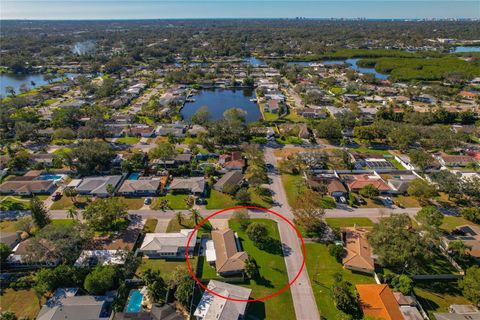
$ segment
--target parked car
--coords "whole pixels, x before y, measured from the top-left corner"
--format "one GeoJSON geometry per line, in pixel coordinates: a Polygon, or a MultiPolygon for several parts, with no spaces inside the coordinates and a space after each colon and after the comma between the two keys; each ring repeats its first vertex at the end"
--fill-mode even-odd
{"type": "Polygon", "coordinates": [[[347,203],[346,198],[342,196],[339,198],[339,202],[343,204],[347,203]]]}
{"type": "Polygon", "coordinates": [[[52,196],[52,200],[54,201],[58,201],[62,196],[63,195],[59,192],[57,192],[52,196]]]}
{"type": "Polygon", "coordinates": [[[366,202],[362,197],[358,197],[356,198],[358,203],[361,205],[365,205],[366,203],[366,202]]]}
{"type": "Polygon", "coordinates": [[[196,202],[197,205],[204,205],[208,202],[203,198],[197,198],[195,202],[196,202]]]}
{"type": "Polygon", "coordinates": [[[147,197],[146,199],[145,197],[144,204],[145,205],[149,205],[153,202],[152,201],[151,197],[147,197]]]}

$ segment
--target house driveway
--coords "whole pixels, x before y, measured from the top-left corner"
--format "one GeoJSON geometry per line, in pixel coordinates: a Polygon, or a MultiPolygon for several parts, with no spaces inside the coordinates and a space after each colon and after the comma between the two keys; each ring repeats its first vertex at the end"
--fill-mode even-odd
{"type": "Polygon", "coordinates": [[[155,229],[155,233],[162,233],[166,232],[168,225],[171,219],[157,219],[157,224],[155,229]]]}
{"type": "Polygon", "coordinates": [[[216,229],[220,230],[227,229],[229,228],[228,221],[228,219],[209,219],[210,222],[213,228],[216,229]]]}

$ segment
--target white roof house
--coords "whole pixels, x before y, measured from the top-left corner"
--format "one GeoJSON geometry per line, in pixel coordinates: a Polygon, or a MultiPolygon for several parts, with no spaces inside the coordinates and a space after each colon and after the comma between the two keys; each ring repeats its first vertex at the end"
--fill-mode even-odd
{"type": "MultiPolygon", "coordinates": [[[[242,302],[227,300],[217,296],[207,291],[205,291],[195,311],[194,315],[197,320],[235,320],[244,315],[247,306],[247,302],[242,302]]],[[[207,288],[217,293],[222,296],[230,298],[246,300],[248,299],[252,290],[250,289],[216,280],[211,280],[208,284],[207,288]]]]}
{"type": "Polygon", "coordinates": [[[152,258],[169,257],[181,257],[185,256],[187,242],[191,234],[195,232],[189,245],[189,254],[192,254],[196,243],[196,231],[193,229],[183,229],[176,233],[147,233],[141,246],[139,251],[152,258]]]}
{"type": "Polygon", "coordinates": [[[97,265],[114,265],[112,264],[122,265],[126,262],[126,255],[127,251],[123,250],[84,250],[74,264],[75,267],[80,267],[97,265]]]}

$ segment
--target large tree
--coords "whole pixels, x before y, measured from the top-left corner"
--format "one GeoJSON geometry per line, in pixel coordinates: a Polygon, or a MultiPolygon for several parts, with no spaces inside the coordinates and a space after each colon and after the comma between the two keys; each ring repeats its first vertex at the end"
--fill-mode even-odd
{"type": "Polygon", "coordinates": [[[317,192],[310,190],[306,190],[298,195],[294,205],[292,207],[293,214],[295,218],[295,222],[301,225],[305,231],[307,235],[313,237],[317,237],[321,235],[324,229],[325,225],[323,221],[323,217],[325,213],[325,211],[322,206],[321,196],[317,192]]]}
{"type": "Polygon", "coordinates": [[[204,126],[207,125],[211,118],[211,115],[209,111],[207,106],[202,106],[192,115],[191,120],[191,122],[194,124],[200,125],[204,126]]]}
{"type": "Polygon", "coordinates": [[[168,142],[161,142],[152,150],[150,152],[149,157],[153,159],[158,159],[162,161],[164,165],[165,169],[166,167],[166,162],[167,160],[171,160],[174,158],[176,151],[174,145],[168,142]]]}
{"type": "Polygon", "coordinates": [[[368,238],[375,254],[378,255],[378,262],[383,266],[387,266],[401,268],[408,266],[414,270],[420,266],[429,256],[429,251],[426,244],[417,232],[412,227],[411,219],[405,214],[396,214],[391,216],[380,219],[379,223],[375,224],[368,238]]]}
{"type": "Polygon", "coordinates": [[[95,230],[107,231],[116,229],[118,225],[126,219],[127,219],[128,214],[126,205],[118,198],[110,197],[112,198],[100,199],[90,203],[82,213],[83,217],[89,226],[95,230]]]}
{"type": "Polygon", "coordinates": [[[167,291],[167,285],[163,279],[160,274],[160,270],[147,269],[143,272],[142,276],[142,280],[143,280],[147,288],[147,293],[150,301],[157,303],[161,303],[165,302],[166,295],[167,291]]]}
{"type": "Polygon", "coordinates": [[[410,182],[410,183],[407,189],[408,194],[417,198],[423,203],[425,203],[431,198],[437,195],[437,191],[435,185],[431,184],[424,180],[419,178],[417,178],[410,182]]]}
{"type": "Polygon", "coordinates": [[[31,198],[30,203],[30,209],[33,221],[37,228],[42,228],[48,224],[50,223],[50,218],[46,208],[45,207],[42,200],[41,200],[37,197],[35,196],[31,198]]]}
{"type": "Polygon", "coordinates": [[[90,294],[95,295],[101,295],[108,291],[116,288],[118,284],[119,280],[119,274],[118,270],[116,266],[98,266],[93,269],[93,271],[86,276],[84,283],[84,287],[90,294]]]}
{"type": "Polygon", "coordinates": [[[408,154],[412,163],[415,165],[423,172],[427,169],[433,165],[434,161],[432,155],[425,151],[421,149],[412,149],[408,154]]]}
{"type": "Polygon", "coordinates": [[[444,216],[436,207],[432,206],[423,207],[416,215],[415,218],[419,223],[419,229],[425,232],[425,236],[429,236],[431,239],[435,240],[439,238],[441,233],[440,227],[443,222],[444,216]]]}
{"type": "Polygon", "coordinates": [[[30,238],[27,248],[27,256],[33,260],[55,260],[59,259],[61,262],[72,263],[77,259],[83,247],[88,241],[92,235],[85,225],[78,223],[72,225],[64,226],[50,224],[38,231],[34,237],[30,238]]]}
{"type": "Polygon", "coordinates": [[[465,276],[459,282],[459,286],[462,290],[464,296],[476,305],[480,304],[480,266],[473,266],[466,270],[465,276]]]}
{"type": "Polygon", "coordinates": [[[114,158],[115,154],[112,148],[108,143],[99,141],[91,142],[83,143],[77,147],[69,154],[69,162],[71,166],[76,168],[80,174],[85,175],[100,173],[110,169],[114,158]]]}

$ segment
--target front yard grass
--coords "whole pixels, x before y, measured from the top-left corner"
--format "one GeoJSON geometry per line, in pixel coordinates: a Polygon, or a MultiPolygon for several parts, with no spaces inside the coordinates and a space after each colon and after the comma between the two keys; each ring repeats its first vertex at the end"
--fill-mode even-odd
{"type": "Polygon", "coordinates": [[[51,224],[55,226],[68,227],[74,224],[75,222],[75,220],[71,219],[53,219],[52,221],[51,219],[51,224]]]}
{"type": "Polygon", "coordinates": [[[337,262],[329,253],[326,245],[317,243],[305,243],[307,253],[306,266],[314,294],[322,319],[339,319],[342,313],[335,307],[331,289],[334,282],[334,274],[341,273],[344,279],[354,284],[364,284],[375,283],[373,276],[356,273],[343,268],[342,264],[337,262]]]}
{"type": "Polygon", "coordinates": [[[339,228],[352,227],[355,225],[359,227],[373,227],[373,222],[368,218],[362,217],[358,217],[360,218],[327,218],[325,219],[328,225],[335,229],[339,228]]]}
{"type": "Polygon", "coordinates": [[[472,304],[463,297],[461,290],[460,290],[456,281],[440,281],[436,282],[432,280],[427,281],[416,281],[415,283],[414,292],[420,303],[431,319],[436,319],[433,315],[434,312],[448,312],[448,307],[453,304],[472,304]]]}
{"type": "Polygon", "coordinates": [[[282,181],[287,197],[288,202],[290,206],[294,205],[299,194],[307,188],[304,181],[303,177],[300,175],[282,174],[281,177],[282,181]]]}
{"type": "Polygon", "coordinates": [[[415,208],[421,207],[421,205],[417,199],[411,196],[399,195],[392,197],[392,199],[393,201],[402,205],[403,207],[408,208],[414,207],[415,208]]]}
{"type": "Polygon", "coordinates": [[[218,191],[214,189],[212,189],[211,188],[209,197],[205,200],[207,200],[206,208],[209,209],[222,209],[231,207],[236,206],[236,202],[231,195],[224,193],[218,191]]]}
{"type": "Polygon", "coordinates": [[[117,143],[123,144],[127,144],[132,145],[136,144],[140,141],[140,137],[128,136],[124,136],[126,137],[121,137],[116,140],[117,143]]]}
{"type": "Polygon", "coordinates": [[[17,231],[18,230],[17,225],[17,221],[15,220],[8,220],[3,221],[0,221],[0,231],[3,233],[12,233],[17,231]]]}
{"type": "Polygon", "coordinates": [[[155,198],[151,207],[155,210],[160,210],[160,200],[163,199],[167,199],[169,203],[169,208],[173,210],[181,210],[188,209],[188,208],[185,201],[189,196],[190,195],[182,194],[173,194],[169,193],[164,196],[159,197],[155,198]]]}
{"type": "Polygon", "coordinates": [[[37,295],[33,289],[18,290],[14,290],[10,288],[2,290],[0,298],[0,304],[2,312],[6,311],[10,311],[14,313],[19,318],[25,317],[30,319],[34,319],[40,310],[41,305],[45,302],[45,298],[41,297],[40,301],[37,295]]]}
{"type": "Polygon", "coordinates": [[[146,233],[154,233],[157,225],[158,221],[157,219],[147,219],[145,222],[143,230],[146,233]]]}
{"type": "Polygon", "coordinates": [[[128,210],[137,210],[143,207],[144,201],[145,198],[140,197],[140,198],[121,197],[119,197],[123,203],[125,203],[127,206],[128,210]]]}
{"type": "MultiPolygon", "coordinates": [[[[64,195],[58,200],[53,202],[52,206],[49,208],[52,210],[64,210],[68,209],[74,205],[70,197],[64,195]]],[[[84,208],[88,203],[88,198],[84,196],[77,196],[76,199],[76,205],[75,207],[79,209],[84,208]]]]}
{"type": "Polygon", "coordinates": [[[464,225],[475,225],[474,223],[462,217],[448,216],[444,216],[443,222],[440,228],[448,232],[452,231],[459,226],[464,225]]]}
{"type": "Polygon", "coordinates": [[[5,196],[0,199],[0,210],[25,210],[29,209],[29,199],[25,199],[17,197],[11,196],[5,196]]]}
{"type": "MultiPolygon", "coordinates": [[[[156,270],[160,270],[160,274],[166,281],[170,280],[172,275],[177,268],[180,267],[187,269],[187,266],[185,260],[176,260],[156,259],[142,258],[141,262],[137,269],[135,273],[139,278],[145,270],[149,269],[156,270]]],[[[193,267],[196,265],[197,257],[189,258],[190,263],[193,267]]]]}
{"type": "MultiPolygon", "coordinates": [[[[167,227],[166,232],[169,233],[174,232],[178,232],[182,229],[193,229],[195,228],[195,224],[193,219],[184,215],[182,220],[180,224],[178,220],[176,217],[175,217],[171,219],[167,227]]],[[[213,228],[209,221],[208,221],[202,225],[199,229],[198,232],[197,237],[201,237],[204,233],[210,233],[213,228]]],[[[202,219],[203,218],[199,217],[198,221],[199,223],[202,219]]]]}
{"type": "MultiPolygon", "coordinates": [[[[240,226],[236,221],[230,220],[229,223],[231,229],[237,232],[243,248],[249,255],[255,259],[260,268],[261,280],[250,280],[249,283],[242,286],[252,289],[251,297],[257,298],[269,295],[279,290],[289,282],[283,255],[281,254],[269,253],[258,248],[254,244],[248,237],[245,232],[241,230],[240,226]]],[[[247,311],[246,319],[264,319],[266,314],[268,319],[290,319],[294,311],[290,290],[286,290],[276,297],[261,302],[257,302],[250,305],[247,311]]],[[[266,225],[269,231],[269,235],[276,240],[280,240],[277,224],[275,221],[264,219],[252,219],[252,222],[260,222],[266,225]]]]}

